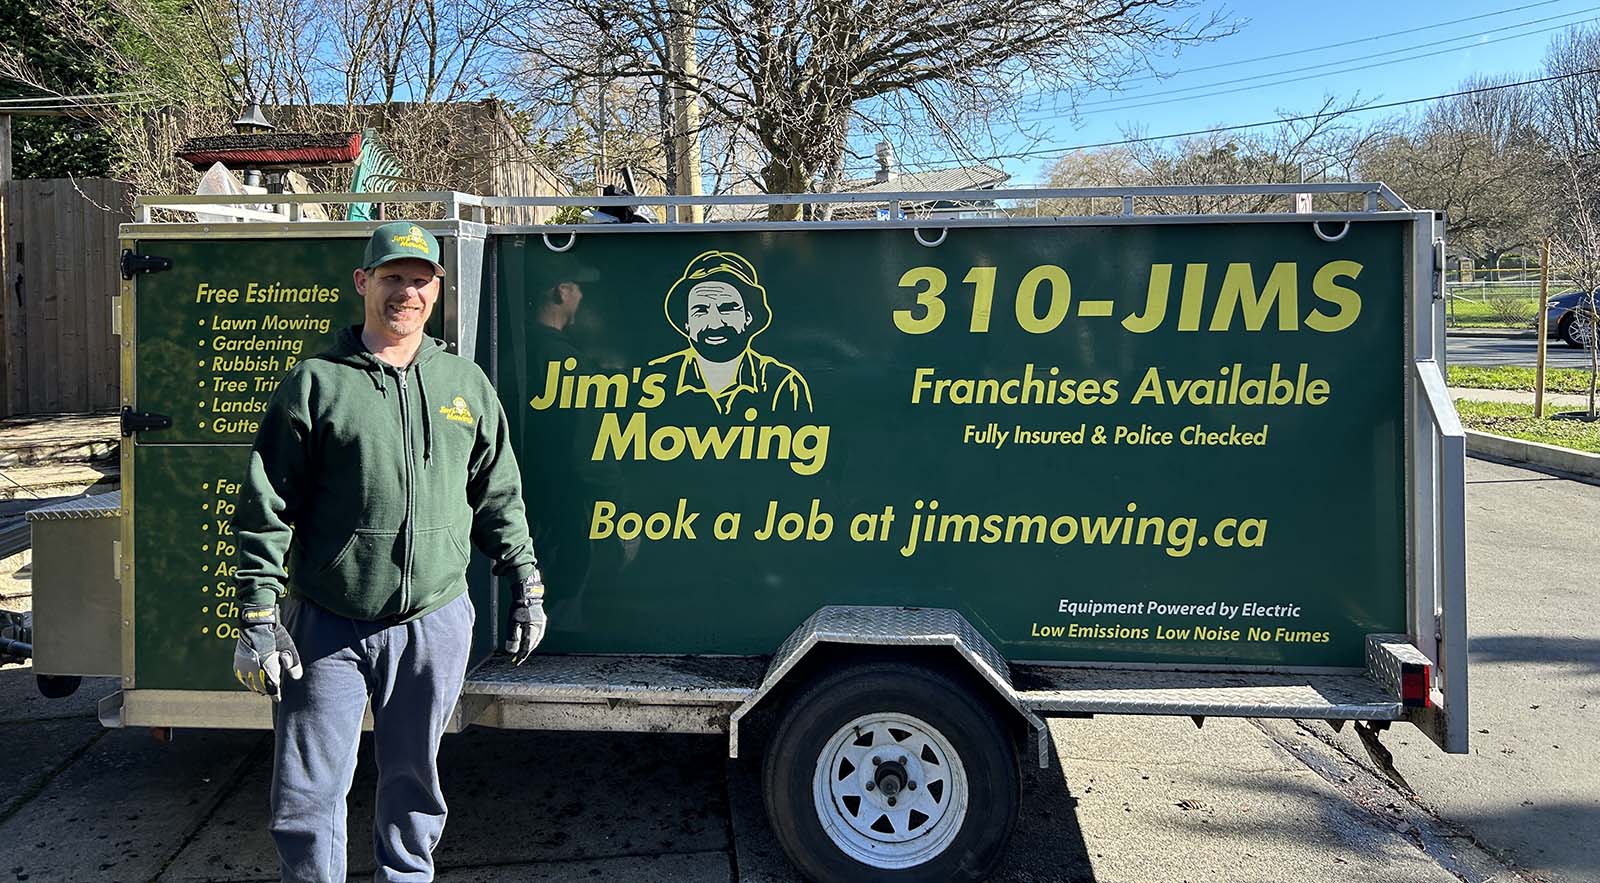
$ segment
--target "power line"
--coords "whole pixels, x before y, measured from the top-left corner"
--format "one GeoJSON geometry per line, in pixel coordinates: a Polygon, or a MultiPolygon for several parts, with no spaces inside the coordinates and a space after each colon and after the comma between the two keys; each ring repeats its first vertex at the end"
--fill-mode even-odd
{"type": "MultiPolygon", "coordinates": [[[[1532,20],[1502,27],[1387,51],[1245,77],[1157,92],[1146,95],[1131,95],[1082,103],[1074,107],[1096,107],[1141,101],[1147,98],[1174,95],[1343,65],[1404,53],[1502,32],[1509,29],[1533,25],[1600,10],[1600,5],[1554,16],[1532,20]]],[[[1507,36],[1470,45],[1395,60],[1406,61],[1429,57],[1446,52],[1461,51],[1513,39],[1540,34],[1596,20],[1588,19],[1580,22],[1568,22],[1554,27],[1507,36]]],[[[1324,75],[1332,75],[1366,69],[1359,67],[1344,71],[1332,71],[1324,75]]],[[[1267,86],[1280,84],[1276,82],[1260,85],[1267,86]]],[[[1285,80],[1281,83],[1297,82],[1295,80],[1285,80]]]]}
{"type": "MultiPolygon", "coordinates": [[[[1056,145],[974,159],[975,163],[989,163],[1003,159],[1021,159],[1055,153],[1064,154],[1076,151],[1129,145],[1222,132],[1228,132],[1328,118],[1353,113],[1362,113],[1545,83],[1600,73],[1600,67],[1568,73],[1429,96],[1370,105],[1345,111],[1324,112],[1249,123],[1126,139],[1066,146],[1056,145]]],[[[927,169],[958,167],[969,164],[963,160],[902,163],[906,166],[927,169]]],[[[851,167],[851,171],[867,170],[871,167],[851,167]]]]}
{"type": "MultiPolygon", "coordinates": [[[[1342,47],[1430,30],[1550,5],[1568,0],[1541,0],[1543,1],[1443,22],[1439,22],[1387,33],[1367,36],[1330,44],[1291,50],[1247,59],[1240,59],[1208,65],[1187,68],[1179,73],[1191,73],[1239,66],[1342,47]]],[[[1151,74],[1129,79],[1127,83],[1155,79],[1165,79],[1165,75],[1151,74]]]]}
{"type": "Polygon", "coordinates": [[[1235,94],[1242,92],[1305,81],[1328,76],[1362,71],[1404,61],[1419,60],[1465,49],[1488,45],[1565,28],[1571,25],[1592,22],[1598,19],[1589,19],[1583,21],[1561,25],[1481,43],[1468,47],[1456,47],[1389,61],[1378,62],[1320,74],[1312,74],[1276,81],[1197,95],[1169,98],[1090,111],[1082,116],[1118,112],[1173,103],[1179,101],[1189,101],[1235,94]]]}

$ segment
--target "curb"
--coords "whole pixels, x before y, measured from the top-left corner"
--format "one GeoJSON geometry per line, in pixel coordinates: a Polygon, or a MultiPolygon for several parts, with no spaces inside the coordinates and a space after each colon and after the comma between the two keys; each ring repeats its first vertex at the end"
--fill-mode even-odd
{"type": "Polygon", "coordinates": [[[1600,480],[1600,454],[1593,454],[1557,446],[1507,437],[1468,429],[1465,430],[1467,451],[1470,455],[1481,455],[1516,463],[1526,464],[1590,479],[1600,480]]]}
{"type": "Polygon", "coordinates": [[[1448,337],[1472,338],[1477,337],[1492,338],[1537,339],[1537,331],[1530,329],[1469,328],[1447,328],[1446,333],[1448,337]]]}

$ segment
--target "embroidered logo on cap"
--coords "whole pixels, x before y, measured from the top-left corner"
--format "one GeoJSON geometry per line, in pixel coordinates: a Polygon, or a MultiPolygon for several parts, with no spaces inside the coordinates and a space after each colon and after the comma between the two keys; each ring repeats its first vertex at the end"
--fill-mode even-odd
{"type": "Polygon", "coordinates": [[[430,252],[426,241],[424,231],[419,227],[412,225],[406,235],[392,237],[392,241],[399,247],[411,249],[422,252],[426,254],[430,252]]]}

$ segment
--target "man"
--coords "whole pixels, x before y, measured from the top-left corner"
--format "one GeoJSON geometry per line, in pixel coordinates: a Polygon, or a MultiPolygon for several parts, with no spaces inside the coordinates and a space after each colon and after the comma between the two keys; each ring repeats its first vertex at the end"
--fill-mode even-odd
{"type": "Polygon", "coordinates": [[[674,367],[676,395],[698,393],[708,396],[721,414],[737,413],[734,409],[755,406],[768,412],[808,412],[813,408],[808,385],[797,370],[751,348],[752,340],[771,324],[771,311],[753,265],[737,252],[707,251],[695,257],[666,295],[665,309],[669,323],[689,340],[688,348],[656,359],[649,364],[674,367]]]}
{"type": "Polygon", "coordinates": [[[447,817],[435,763],[440,739],[463,686],[475,616],[465,579],[468,541],[496,562],[494,571],[516,580],[508,649],[520,664],[544,636],[543,592],[525,519],[518,469],[495,392],[478,366],[445,350],[423,331],[439,296],[443,271],[437,239],[416,225],[394,222],[373,232],[353,284],[364,302],[364,322],[340,332],[333,348],[296,366],[277,387],[257,433],[234,527],[239,538],[238,595],[241,610],[234,673],[243,684],[276,699],[271,823],[285,881],[344,881],[346,874],[346,797],[353,777],[363,715],[371,701],[378,780],[374,841],[378,881],[432,881],[432,854],[447,817]]]}

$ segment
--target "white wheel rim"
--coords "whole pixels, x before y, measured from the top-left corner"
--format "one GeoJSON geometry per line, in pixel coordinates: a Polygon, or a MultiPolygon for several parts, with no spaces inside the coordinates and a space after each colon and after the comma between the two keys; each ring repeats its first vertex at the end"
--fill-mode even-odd
{"type": "Polygon", "coordinates": [[[919,866],[941,854],[959,833],[969,809],[970,791],[964,765],[947,739],[928,723],[908,715],[887,712],[864,715],[843,726],[826,742],[818,757],[813,776],[813,798],[821,825],[833,843],[854,860],[879,869],[898,869],[919,866]]]}

